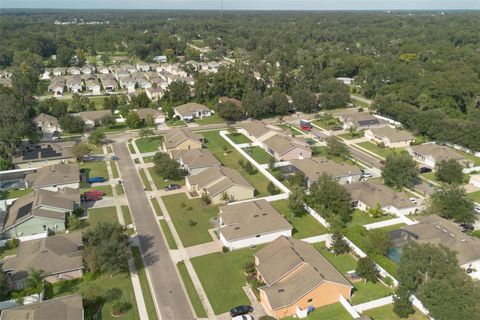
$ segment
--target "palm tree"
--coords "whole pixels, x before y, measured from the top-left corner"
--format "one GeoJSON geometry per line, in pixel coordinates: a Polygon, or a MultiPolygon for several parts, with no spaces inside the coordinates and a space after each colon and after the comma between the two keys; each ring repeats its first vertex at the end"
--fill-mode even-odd
{"type": "Polygon", "coordinates": [[[44,271],[42,270],[36,270],[32,268],[29,271],[29,275],[27,279],[26,280],[26,287],[31,290],[37,294],[38,294],[39,300],[40,302],[40,295],[43,290],[43,285],[44,279],[43,281],[44,271]]]}

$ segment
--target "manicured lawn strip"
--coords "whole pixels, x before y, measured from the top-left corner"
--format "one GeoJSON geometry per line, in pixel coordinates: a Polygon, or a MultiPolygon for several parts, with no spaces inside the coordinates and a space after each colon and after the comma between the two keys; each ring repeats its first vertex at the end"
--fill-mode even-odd
{"type": "Polygon", "coordinates": [[[89,215],[88,220],[89,224],[91,227],[95,227],[97,225],[102,222],[111,222],[118,221],[117,213],[116,211],[116,207],[112,206],[113,207],[93,208],[88,209],[88,213],[89,215]]]}
{"type": "Polygon", "coordinates": [[[139,174],[142,181],[147,191],[152,191],[152,190],[151,186],[143,169],[141,170],[139,170],[139,174]]]}
{"type": "Polygon", "coordinates": [[[112,189],[110,185],[100,185],[102,186],[97,186],[86,188],[84,188],[80,189],[80,192],[83,193],[88,191],[95,190],[103,191],[106,194],[104,195],[109,197],[113,196],[113,194],[112,189]]]}
{"type": "Polygon", "coordinates": [[[393,304],[384,306],[364,311],[362,315],[371,317],[372,320],[427,320],[428,318],[423,314],[419,311],[415,309],[415,313],[407,318],[403,318],[403,319],[396,315],[393,311],[393,304]]]}
{"type": "Polygon", "coordinates": [[[177,184],[182,186],[185,185],[185,178],[181,178],[177,180],[165,180],[155,172],[155,167],[150,167],[152,168],[148,168],[149,171],[153,181],[157,189],[160,190],[171,184],[177,184]]]}
{"type": "Polygon", "coordinates": [[[322,225],[312,216],[306,212],[300,216],[292,217],[292,213],[288,206],[288,200],[277,200],[279,201],[270,202],[270,204],[282,214],[294,227],[292,234],[293,238],[300,239],[306,238],[323,234],[327,233],[327,229],[322,225]]]}
{"type": "Polygon", "coordinates": [[[123,123],[117,123],[115,124],[110,126],[102,127],[104,133],[111,133],[120,132],[124,132],[128,130],[128,127],[123,123]]]}
{"type": "Polygon", "coordinates": [[[320,242],[312,245],[343,275],[344,275],[349,271],[355,270],[357,265],[357,260],[350,254],[342,254],[336,256],[325,247],[325,242],[320,242]]]}
{"type": "Polygon", "coordinates": [[[468,193],[467,195],[472,201],[480,203],[480,191],[474,191],[476,192],[468,193]]]}
{"type": "Polygon", "coordinates": [[[276,124],[276,126],[283,129],[287,131],[290,131],[290,133],[296,136],[301,135],[303,135],[303,133],[295,129],[291,126],[286,124],[276,124]]]}
{"type": "Polygon", "coordinates": [[[130,211],[128,206],[124,205],[122,205],[121,208],[122,214],[124,219],[125,225],[129,225],[132,224],[132,219],[130,211]]]}
{"type": "MultiPolygon", "coordinates": [[[[335,303],[315,309],[314,311],[308,314],[307,320],[351,320],[352,318],[343,306],[339,303],[335,303]]],[[[299,318],[293,317],[287,317],[282,320],[296,320],[299,318]]]]}
{"type": "Polygon", "coordinates": [[[149,157],[143,157],[143,161],[146,163],[150,163],[153,162],[153,157],[151,156],[147,156],[149,157]]]}
{"type": "Polygon", "coordinates": [[[105,161],[96,161],[94,162],[89,162],[81,163],[79,166],[81,170],[83,169],[86,173],[88,178],[97,177],[102,177],[108,180],[109,177],[105,161]]]}
{"type": "Polygon", "coordinates": [[[32,192],[32,189],[30,188],[27,188],[23,189],[14,189],[3,191],[0,192],[0,200],[9,199],[18,198],[22,196],[26,195],[32,192]]]}
{"type": "Polygon", "coordinates": [[[152,320],[158,319],[153,299],[148,281],[145,270],[143,262],[139,248],[133,245],[131,248],[137,272],[142,290],[142,292],[149,319],[152,320]]]}
{"type": "Polygon", "coordinates": [[[157,216],[163,216],[163,213],[156,198],[152,198],[151,200],[157,216]]]}
{"type": "Polygon", "coordinates": [[[183,282],[191,303],[195,311],[196,316],[199,318],[207,318],[207,315],[200,299],[192,281],[185,265],[183,262],[178,262],[177,267],[182,278],[183,282]]]}
{"type": "Polygon", "coordinates": [[[235,133],[227,134],[227,138],[228,137],[236,144],[241,144],[249,143],[253,142],[244,135],[244,134],[237,132],[235,133]]]}
{"type": "Polygon", "coordinates": [[[257,251],[248,248],[226,253],[215,253],[193,258],[191,261],[199,278],[214,311],[217,315],[227,312],[232,308],[238,305],[250,304],[249,300],[245,294],[242,288],[245,284],[245,275],[243,271],[243,265],[248,262],[253,261],[253,254],[257,251]]]}
{"type": "Polygon", "coordinates": [[[203,119],[196,119],[195,122],[196,123],[200,125],[204,125],[215,124],[223,123],[226,121],[218,115],[217,114],[213,114],[212,116],[201,118],[203,119]]]}
{"type": "Polygon", "coordinates": [[[204,204],[201,199],[188,199],[184,193],[161,197],[163,200],[171,217],[176,230],[178,233],[184,246],[187,247],[213,241],[208,231],[208,229],[213,227],[210,220],[218,215],[218,208],[214,206],[204,204]],[[189,221],[193,221],[196,224],[193,226],[189,226],[189,221]]]}
{"type": "Polygon", "coordinates": [[[348,131],[347,133],[343,133],[336,136],[339,137],[340,137],[347,140],[351,140],[360,138],[364,135],[363,134],[359,134],[355,136],[352,137],[350,133],[348,131]]]}
{"type": "Polygon", "coordinates": [[[256,161],[260,164],[268,164],[269,162],[273,157],[265,151],[265,150],[258,146],[254,146],[252,147],[248,147],[243,150],[256,161]]]}
{"type": "Polygon", "coordinates": [[[168,119],[166,122],[166,124],[170,127],[181,127],[186,126],[185,122],[182,120],[172,119],[168,119]]]}
{"type": "Polygon", "coordinates": [[[175,250],[178,249],[177,245],[174,239],[170,229],[166,221],[164,220],[160,220],[160,224],[166,239],[168,245],[171,250],[175,250]]]}
{"type": "Polygon", "coordinates": [[[114,187],[116,188],[117,195],[122,195],[124,194],[124,190],[122,185],[118,184],[114,187]]]}
{"type": "Polygon", "coordinates": [[[147,138],[142,138],[135,140],[137,147],[141,154],[142,153],[153,152],[158,151],[161,143],[161,139],[164,137],[156,136],[157,137],[152,136],[147,138]]]}
{"type": "Polygon", "coordinates": [[[0,248],[0,259],[2,259],[6,257],[7,256],[16,255],[17,251],[18,251],[18,247],[13,248],[9,249],[8,250],[6,246],[0,248]]]}
{"type": "Polygon", "coordinates": [[[107,146],[106,149],[107,147],[107,152],[110,153],[114,152],[113,151],[111,146],[107,146]]]}
{"type": "Polygon", "coordinates": [[[109,160],[112,172],[112,179],[120,178],[119,177],[118,168],[116,162],[112,160],[109,160]]]}
{"type": "Polygon", "coordinates": [[[375,154],[380,158],[385,158],[389,155],[396,152],[396,150],[399,151],[402,149],[398,148],[397,149],[391,148],[382,148],[373,143],[369,141],[365,141],[357,144],[359,146],[374,153],[375,154]]]}
{"type": "Polygon", "coordinates": [[[135,150],[132,144],[130,143],[128,143],[128,148],[131,154],[136,154],[135,150]]]}
{"type": "Polygon", "coordinates": [[[210,150],[223,165],[237,170],[253,185],[258,193],[257,196],[265,196],[269,195],[267,188],[269,180],[259,172],[258,172],[250,176],[244,169],[240,167],[239,160],[247,161],[239,152],[233,149],[233,147],[220,136],[218,131],[209,131],[200,133],[206,138],[206,147],[210,150]],[[223,149],[224,144],[228,147],[228,152],[225,156],[223,149]]]}
{"type": "Polygon", "coordinates": [[[393,218],[391,216],[385,215],[378,218],[374,218],[370,216],[367,212],[364,212],[358,209],[355,209],[352,215],[352,219],[349,223],[349,225],[363,225],[388,220],[393,218]]]}

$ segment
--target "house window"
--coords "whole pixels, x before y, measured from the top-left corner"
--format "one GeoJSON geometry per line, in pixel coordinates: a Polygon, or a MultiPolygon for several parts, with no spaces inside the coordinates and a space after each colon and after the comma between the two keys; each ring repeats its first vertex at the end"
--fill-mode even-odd
{"type": "Polygon", "coordinates": [[[307,299],[309,300],[306,302],[311,303],[313,302],[313,298],[309,298],[311,299],[307,299]]]}
{"type": "Polygon", "coordinates": [[[256,238],[259,238],[260,236],[261,235],[256,235],[256,238]]]}
{"type": "Polygon", "coordinates": [[[46,231],[47,227],[48,226],[44,225],[43,226],[44,231],[46,231]]]}

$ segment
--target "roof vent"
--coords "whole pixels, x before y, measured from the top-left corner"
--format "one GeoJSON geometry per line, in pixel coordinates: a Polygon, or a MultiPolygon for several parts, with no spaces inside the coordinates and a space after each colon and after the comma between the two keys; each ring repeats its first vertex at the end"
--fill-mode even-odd
{"type": "Polygon", "coordinates": [[[462,241],[460,242],[466,242],[466,239],[464,238],[460,240],[462,241]]]}
{"type": "Polygon", "coordinates": [[[259,217],[259,215],[257,214],[255,214],[254,217],[259,217]]]}
{"type": "Polygon", "coordinates": [[[320,273],[320,275],[323,279],[324,278],[326,277],[322,274],[324,273],[320,273]]]}
{"type": "Polygon", "coordinates": [[[262,216],[267,216],[267,213],[262,213],[262,216]]]}
{"type": "Polygon", "coordinates": [[[438,225],[434,226],[439,229],[440,229],[440,226],[438,225]]]}
{"type": "Polygon", "coordinates": [[[448,233],[446,229],[441,230],[445,233],[448,233]]]}
{"type": "Polygon", "coordinates": [[[283,289],[279,289],[278,292],[280,293],[286,291],[283,289]]]}
{"type": "Polygon", "coordinates": [[[451,233],[448,234],[452,237],[455,237],[455,235],[451,233]]]}
{"type": "Polygon", "coordinates": [[[233,229],[238,230],[241,228],[238,226],[237,226],[233,229]]]}

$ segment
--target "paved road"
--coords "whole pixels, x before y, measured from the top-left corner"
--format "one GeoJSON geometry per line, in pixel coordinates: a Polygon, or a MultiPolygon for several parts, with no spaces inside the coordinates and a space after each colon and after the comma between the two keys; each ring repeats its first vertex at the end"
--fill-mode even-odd
{"type": "Polygon", "coordinates": [[[146,263],[146,269],[150,277],[150,281],[154,291],[154,298],[160,310],[162,320],[179,319],[186,320],[195,319],[192,313],[186,296],[174,266],[170,258],[167,246],[161,234],[154,214],[150,206],[141,181],[136,171],[137,170],[130,156],[125,142],[117,142],[113,143],[113,151],[119,157],[118,166],[124,185],[125,192],[129,203],[133,221],[139,238],[141,251],[146,263]]]}
{"type": "Polygon", "coordinates": [[[375,157],[368,154],[367,153],[360,150],[351,146],[348,146],[351,155],[356,158],[365,163],[373,167],[374,168],[381,170],[383,165],[379,162],[381,161],[375,157]]]}

